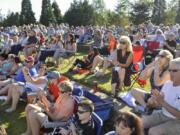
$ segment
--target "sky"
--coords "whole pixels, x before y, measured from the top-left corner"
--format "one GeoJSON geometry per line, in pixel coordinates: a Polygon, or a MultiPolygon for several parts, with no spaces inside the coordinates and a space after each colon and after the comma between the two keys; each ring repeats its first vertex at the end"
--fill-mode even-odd
{"type": "MultiPolygon", "coordinates": [[[[9,12],[7,11],[20,12],[21,10],[21,1],[23,0],[0,0],[0,9],[2,14],[6,15],[9,12]]],[[[39,19],[39,17],[41,13],[41,6],[42,0],[31,0],[32,8],[35,13],[36,19],[39,19]]],[[[56,1],[58,4],[61,10],[62,14],[64,14],[70,6],[70,3],[74,1],[72,0],[56,0],[56,1]]],[[[117,0],[104,0],[107,9],[114,10],[117,4],[117,0]]],[[[90,2],[93,0],[89,0],[90,2]]],[[[50,0],[52,1],[54,0],[50,0]]]]}

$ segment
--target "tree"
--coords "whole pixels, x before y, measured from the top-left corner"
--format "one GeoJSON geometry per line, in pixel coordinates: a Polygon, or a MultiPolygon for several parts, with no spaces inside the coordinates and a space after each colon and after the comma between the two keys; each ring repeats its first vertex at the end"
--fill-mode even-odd
{"type": "Polygon", "coordinates": [[[165,13],[166,5],[166,1],[164,0],[156,0],[154,1],[153,10],[152,17],[152,21],[156,24],[164,23],[165,19],[165,13]]]}
{"type": "Polygon", "coordinates": [[[130,13],[131,15],[130,20],[131,18],[131,21],[135,24],[140,24],[150,19],[150,8],[149,4],[148,4],[144,2],[136,2],[138,3],[134,3],[132,6],[132,12],[130,13]]]}
{"type": "Polygon", "coordinates": [[[178,9],[176,18],[176,22],[180,24],[180,0],[179,1],[179,2],[178,6],[179,4],[178,9]]]}
{"type": "Polygon", "coordinates": [[[52,10],[52,6],[51,5],[50,0],[42,0],[42,7],[40,19],[40,23],[47,26],[52,23],[56,23],[56,20],[54,14],[52,10]]]}
{"type": "Polygon", "coordinates": [[[61,11],[56,1],[55,0],[52,4],[52,9],[56,20],[58,24],[62,23],[63,19],[62,16],[61,11]]]}
{"type": "Polygon", "coordinates": [[[19,22],[20,16],[18,12],[13,13],[15,12],[9,12],[5,19],[3,21],[3,26],[10,26],[14,25],[19,26],[20,24],[19,22]]]}
{"type": "Polygon", "coordinates": [[[92,5],[96,12],[99,13],[104,12],[105,8],[105,4],[104,0],[93,0],[92,3],[92,5]]]}
{"type": "Polygon", "coordinates": [[[93,24],[96,25],[104,25],[106,23],[105,12],[106,8],[105,10],[105,5],[104,0],[93,0],[92,3],[92,5],[94,9],[93,24]]]}
{"type": "Polygon", "coordinates": [[[32,6],[30,0],[22,0],[21,7],[20,22],[21,25],[26,24],[32,24],[36,22],[35,15],[34,17],[34,12],[32,10],[32,6]]]}
{"type": "Polygon", "coordinates": [[[88,0],[84,0],[83,2],[81,1],[74,0],[71,4],[70,8],[68,10],[65,14],[64,16],[64,20],[71,25],[76,25],[74,26],[81,25],[92,25],[93,23],[94,10],[93,6],[89,4],[88,0]]]}

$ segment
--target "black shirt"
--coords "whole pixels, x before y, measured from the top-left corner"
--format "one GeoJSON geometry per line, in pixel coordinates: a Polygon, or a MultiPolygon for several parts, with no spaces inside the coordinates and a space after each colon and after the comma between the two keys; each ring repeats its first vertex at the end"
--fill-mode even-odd
{"type": "Polygon", "coordinates": [[[95,125],[93,120],[91,119],[88,123],[82,124],[81,125],[81,121],[77,118],[77,120],[75,124],[75,125],[77,129],[78,135],[95,135],[95,125]]]}

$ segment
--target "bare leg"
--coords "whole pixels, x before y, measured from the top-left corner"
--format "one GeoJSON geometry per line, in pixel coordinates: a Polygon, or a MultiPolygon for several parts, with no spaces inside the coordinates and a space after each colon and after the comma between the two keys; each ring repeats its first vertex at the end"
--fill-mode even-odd
{"type": "Polygon", "coordinates": [[[124,67],[123,69],[122,67],[119,71],[120,85],[119,89],[120,88],[121,90],[124,85],[125,71],[124,67]]]}
{"type": "Polygon", "coordinates": [[[110,62],[106,60],[105,59],[103,66],[102,72],[105,74],[106,70],[110,65],[110,62]]]}
{"type": "Polygon", "coordinates": [[[146,107],[146,102],[145,104],[144,98],[145,92],[137,88],[133,89],[131,91],[132,96],[135,98],[138,103],[145,107],[146,107]]]}
{"type": "Polygon", "coordinates": [[[39,112],[31,111],[29,114],[30,119],[29,119],[31,131],[32,131],[32,135],[39,135],[40,130],[41,126],[45,120],[47,116],[43,113],[39,112]]]}
{"type": "Polygon", "coordinates": [[[11,90],[12,92],[12,104],[10,108],[6,110],[6,112],[10,112],[15,111],[19,100],[21,94],[20,91],[21,90],[24,88],[22,86],[14,85],[14,88],[13,86],[11,90]]]}
{"type": "Polygon", "coordinates": [[[102,64],[103,60],[104,61],[102,57],[98,55],[94,58],[93,64],[91,69],[92,71],[96,69],[95,68],[99,65],[97,64],[102,64]]]}
{"type": "Polygon", "coordinates": [[[114,83],[111,85],[112,89],[112,94],[115,95],[116,95],[116,85],[118,84],[114,83]]]}
{"type": "Polygon", "coordinates": [[[7,98],[6,101],[1,105],[5,105],[9,103],[12,98],[12,89],[9,89],[7,98]]]}
{"type": "Polygon", "coordinates": [[[29,112],[30,114],[33,110],[34,111],[38,112],[39,111],[40,113],[41,109],[39,106],[32,104],[28,104],[25,109],[26,114],[27,128],[26,132],[21,135],[31,135],[32,133],[30,125],[30,119],[29,112]]]}
{"type": "Polygon", "coordinates": [[[0,81],[0,88],[2,87],[4,87],[4,88],[0,89],[0,95],[4,95],[8,93],[8,88],[9,88],[9,85],[11,85],[11,84],[9,84],[10,83],[10,79],[4,81],[0,81]],[[5,87],[4,86],[5,86],[5,87]]]}

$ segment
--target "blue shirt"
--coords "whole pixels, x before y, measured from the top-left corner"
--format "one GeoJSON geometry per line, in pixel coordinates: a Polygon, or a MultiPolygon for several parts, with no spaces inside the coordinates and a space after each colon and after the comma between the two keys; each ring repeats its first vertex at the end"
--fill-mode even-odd
{"type": "MultiPolygon", "coordinates": [[[[22,82],[26,82],[25,79],[24,75],[22,71],[22,69],[20,69],[17,74],[14,78],[15,81],[22,82]]],[[[37,71],[36,68],[33,67],[29,69],[29,74],[32,76],[36,76],[37,75],[37,71]]]]}

